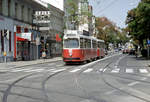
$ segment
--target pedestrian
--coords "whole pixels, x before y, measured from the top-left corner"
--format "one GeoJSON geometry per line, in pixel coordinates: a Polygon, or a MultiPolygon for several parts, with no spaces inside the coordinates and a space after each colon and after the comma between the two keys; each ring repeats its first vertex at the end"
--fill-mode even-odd
{"type": "Polygon", "coordinates": [[[46,57],[46,54],[45,49],[42,53],[42,57],[45,61],[46,57]]]}

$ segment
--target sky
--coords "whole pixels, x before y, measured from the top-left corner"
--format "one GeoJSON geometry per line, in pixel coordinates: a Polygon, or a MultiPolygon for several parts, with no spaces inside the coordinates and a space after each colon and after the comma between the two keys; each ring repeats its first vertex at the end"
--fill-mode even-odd
{"type": "Polygon", "coordinates": [[[58,8],[62,10],[63,10],[63,0],[34,0],[36,1],[47,7],[47,3],[49,3],[58,8]]]}
{"type": "MultiPolygon", "coordinates": [[[[102,17],[104,16],[111,20],[112,22],[116,23],[117,26],[122,28],[126,27],[125,22],[127,14],[128,11],[136,7],[140,1],[141,0],[89,0],[90,5],[92,5],[93,6],[94,14],[96,17],[102,17]]],[[[63,9],[63,0],[35,0],[39,2],[41,1],[52,4],[53,5],[56,7],[61,9],[62,11],[63,9]]]]}
{"type": "Polygon", "coordinates": [[[126,27],[125,22],[127,14],[128,11],[136,7],[137,7],[137,6],[140,1],[141,0],[89,0],[90,4],[93,6],[94,14],[97,17],[101,17],[105,16],[106,17],[115,23],[116,23],[117,26],[122,28],[126,27]]]}

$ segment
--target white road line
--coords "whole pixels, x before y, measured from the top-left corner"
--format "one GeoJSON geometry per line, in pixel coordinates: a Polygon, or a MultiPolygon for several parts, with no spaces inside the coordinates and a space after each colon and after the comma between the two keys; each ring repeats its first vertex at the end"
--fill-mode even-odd
{"type": "Polygon", "coordinates": [[[45,70],[48,71],[53,71],[57,69],[48,69],[50,70],[45,70]]]}
{"type": "Polygon", "coordinates": [[[108,69],[106,68],[102,70],[104,71],[102,72],[104,72],[108,69]]]}
{"type": "Polygon", "coordinates": [[[33,69],[35,70],[31,70],[23,71],[24,72],[41,72],[45,69],[33,69]]]}
{"type": "Polygon", "coordinates": [[[113,73],[119,73],[120,69],[116,68],[118,69],[114,69],[110,72],[113,73]]]}
{"type": "Polygon", "coordinates": [[[58,72],[66,70],[67,69],[59,69],[57,70],[51,71],[55,73],[58,72]]]}
{"type": "Polygon", "coordinates": [[[113,91],[109,91],[104,94],[108,95],[113,94],[113,93],[117,91],[116,90],[111,90],[113,91]]]}
{"type": "Polygon", "coordinates": [[[133,73],[133,69],[126,69],[126,73],[133,73]]]}
{"type": "Polygon", "coordinates": [[[13,69],[9,72],[16,72],[25,71],[32,70],[34,68],[23,69],[19,68],[21,69],[13,69]]]}
{"type": "Polygon", "coordinates": [[[62,65],[55,65],[58,67],[64,66],[62,65]]]}
{"type": "Polygon", "coordinates": [[[141,82],[136,81],[135,82],[129,83],[128,86],[133,86],[140,83],[141,82]]]}
{"type": "Polygon", "coordinates": [[[3,69],[5,70],[0,70],[0,72],[5,72],[10,70],[7,70],[3,69]]]}
{"type": "Polygon", "coordinates": [[[82,69],[75,69],[69,72],[73,73],[76,72],[82,69]]]}
{"type": "Polygon", "coordinates": [[[139,69],[139,72],[142,73],[148,73],[148,70],[146,69],[139,69]]]}
{"type": "Polygon", "coordinates": [[[98,70],[100,71],[101,72],[105,69],[102,68],[98,70]]]}
{"type": "Polygon", "coordinates": [[[140,80],[147,80],[147,78],[145,77],[140,80]]]}
{"type": "Polygon", "coordinates": [[[94,70],[90,68],[84,71],[83,72],[83,73],[87,73],[92,71],[94,70]]]}

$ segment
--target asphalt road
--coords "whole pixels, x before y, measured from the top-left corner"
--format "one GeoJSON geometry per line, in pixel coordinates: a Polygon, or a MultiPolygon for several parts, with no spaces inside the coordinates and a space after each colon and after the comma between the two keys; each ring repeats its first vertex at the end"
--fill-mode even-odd
{"type": "Polygon", "coordinates": [[[65,65],[63,61],[59,61],[54,63],[49,63],[41,64],[19,68],[3,70],[0,70],[0,102],[150,102],[150,70],[147,66],[142,64],[142,61],[138,60],[133,56],[118,54],[113,55],[105,57],[105,58],[89,63],[82,65],[65,65]]]}

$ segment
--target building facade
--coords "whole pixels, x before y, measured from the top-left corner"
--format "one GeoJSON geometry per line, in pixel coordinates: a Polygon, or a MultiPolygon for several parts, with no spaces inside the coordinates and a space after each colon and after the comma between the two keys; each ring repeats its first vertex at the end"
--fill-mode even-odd
{"type": "Polygon", "coordinates": [[[37,58],[37,57],[34,50],[36,48],[35,41],[36,37],[39,36],[40,36],[40,32],[36,29],[38,29],[38,26],[33,24],[33,15],[34,11],[39,10],[45,10],[45,8],[37,3],[33,1],[29,0],[0,0],[0,41],[0,62],[3,62],[5,57],[8,60],[6,61],[21,60],[31,60],[37,58]],[[6,37],[5,35],[6,33],[6,37]]]}
{"type": "MultiPolygon", "coordinates": [[[[42,45],[43,45],[42,50],[46,49],[47,57],[51,57],[60,56],[62,55],[62,39],[64,32],[64,19],[63,21],[64,12],[58,8],[57,8],[50,4],[46,4],[48,5],[47,8],[50,12],[50,14],[48,15],[44,15],[43,18],[44,19],[43,22],[37,23],[39,24],[35,23],[39,26],[40,33],[41,31],[41,35],[42,45]]],[[[39,18],[43,16],[41,14],[39,18]]],[[[38,3],[40,3],[39,1],[38,3]]]]}

